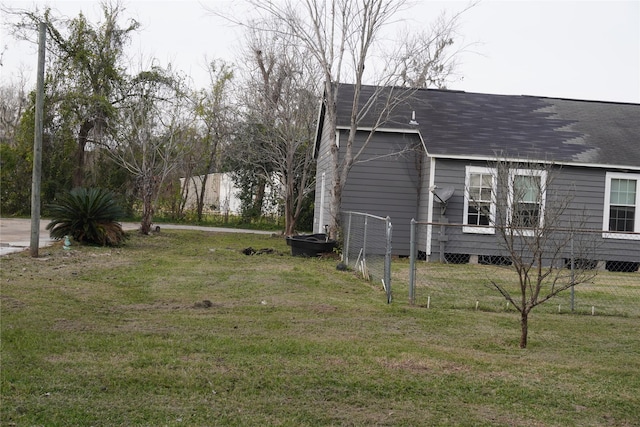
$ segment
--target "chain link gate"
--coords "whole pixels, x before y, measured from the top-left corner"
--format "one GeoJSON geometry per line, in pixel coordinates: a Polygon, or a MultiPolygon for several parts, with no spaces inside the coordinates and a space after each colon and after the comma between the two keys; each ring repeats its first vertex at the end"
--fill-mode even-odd
{"type": "Polygon", "coordinates": [[[387,303],[391,303],[392,299],[391,284],[391,251],[392,225],[389,217],[385,218],[361,212],[346,211],[342,214],[344,238],[343,261],[347,266],[353,268],[366,280],[373,282],[380,281],[386,293],[387,303]]]}

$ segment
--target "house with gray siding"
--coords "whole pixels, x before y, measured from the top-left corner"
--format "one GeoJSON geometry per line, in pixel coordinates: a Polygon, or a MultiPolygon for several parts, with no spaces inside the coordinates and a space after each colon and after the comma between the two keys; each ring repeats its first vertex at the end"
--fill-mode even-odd
{"type": "MultiPolygon", "coordinates": [[[[393,226],[393,254],[403,256],[409,255],[410,227],[412,219],[424,224],[418,237],[421,254],[432,261],[500,259],[505,253],[491,224],[499,224],[495,209],[502,191],[510,213],[522,211],[527,218],[523,227],[536,225],[550,215],[553,195],[561,195],[568,201],[561,219],[555,219],[559,230],[580,222],[580,229],[587,231],[593,242],[595,261],[640,263],[640,105],[636,104],[521,96],[484,94],[445,90],[384,88],[364,86],[358,102],[362,107],[355,137],[354,152],[367,144],[350,171],[342,196],[341,210],[363,212],[391,218],[393,226]],[[554,176],[539,201],[521,199],[517,202],[496,181],[503,174],[508,174],[510,182],[528,186],[545,181],[548,173],[554,176]],[[447,192],[448,200],[439,200],[447,192]]],[[[315,200],[314,231],[321,232],[328,221],[333,179],[329,141],[329,133],[333,131],[342,157],[349,132],[354,86],[342,84],[338,88],[338,120],[336,129],[329,129],[324,119],[324,107],[321,107],[316,143],[317,174],[315,200]]]]}

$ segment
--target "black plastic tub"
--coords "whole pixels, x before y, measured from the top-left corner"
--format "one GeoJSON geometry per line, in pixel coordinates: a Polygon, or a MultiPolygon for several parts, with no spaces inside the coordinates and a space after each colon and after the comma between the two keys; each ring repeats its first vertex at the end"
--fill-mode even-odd
{"type": "Polygon", "coordinates": [[[287,237],[287,244],[291,247],[292,255],[296,256],[315,257],[323,253],[332,252],[336,245],[336,241],[327,238],[327,234],[319,233],[318,234],[302,235],[287,237]]]}

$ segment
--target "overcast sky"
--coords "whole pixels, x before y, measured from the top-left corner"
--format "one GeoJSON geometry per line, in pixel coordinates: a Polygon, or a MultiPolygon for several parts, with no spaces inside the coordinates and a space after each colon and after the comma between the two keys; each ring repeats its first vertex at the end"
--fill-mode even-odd
{"type": "MultiPolygon", "coordinates": [[[[449,89],[498,94],[518,94],[579,99],[640,103],[640,0],[566,1],[521,1],[517,0],[503,1],[484,0],[464,14],[459,26],[460,44],[472,46],[458,57],[460,78],[450,84],[449,89]]],[[[226,9],[237,7],[233,1],[223,0],[189,1],[138,1],[125,1],[126,15],[141,21],[142,30],[134,39],[129,52],[131,56],[156,57],[162,65],[170,62],[177,68],[192,76],[197,87],[206,84],[205,59],[222,58],[232,62],[242,38],[239,30],[230,27],[206,11],[203,5],[226,9]]],[[[9,39],[3,27],[0,48],[6,45],[0,70],[2,82],[10,81],[22,66],[34,82],[37,59],[35,47],[9,39]]],[[[13,7],[30,8],[47,4],[66,16],[75,17],[81,9],[94,23],[100,18],[99,2],[90,0],[79,1],[63,0],[45,2],[0,0],[2,4],[13,7]]],[[[454,1],[418,1],[406,16],[406,24],[415,26],[428,25],[443,10],[455,13],[463,9],[468,2],[454,1]]]]}

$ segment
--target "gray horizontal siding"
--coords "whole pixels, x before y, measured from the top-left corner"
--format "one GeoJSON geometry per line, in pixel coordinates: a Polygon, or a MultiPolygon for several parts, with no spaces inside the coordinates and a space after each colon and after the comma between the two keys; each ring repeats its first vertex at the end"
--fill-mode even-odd
{"type": "MultiPolygon", "coordinates": [[[[353,211],[367,213],[382,217],[390,217],[393,226],[392,241],[392,254],[397,255],[407,255],[409,251],[410,219],[417,217],[417,209],[419,182],[419,165],[416,161],[416,155],[422,155],[421,151],[402,152],[408,147],[416,145],[419,141],[417,135],[403,136],[387,133],[377,132],[367,146],[366,153],[352,167],[343,193],[341,211],[353,211]]],[[[354,149],[355,153],[369,133],[358,132],[354,149]]],[[[341,137],[341,153],[346,145],[346,134],[341,137]]]]}
{"type": "MultiPolygon", "coordinates": [[[[555,227],[578,227],[592,231],[579,235],[578,241],[589,241],[589,253],[576,254],[604,261],[617,261],[640,262],[640,241],[617,239],[606,239],[602,237],[605,181],[606,170],[594,168],[579,168],[565,166],[553,172],[553,181],[547,192],[547,208],[551,210],[557,200],[566,200],[570,201],[562,217],[548,226],[555,227]]],[[[450,224],[462,224],[464,219],[464,187],[465,165],[489,166],[485,163],[471,163],[466,161],[438,159],[435,168],[435,184],[441,187],[452,186],[456,189],[447,206],[446,217],[450,224]]],[[[487,235],[462,232],[462,227],[457,225],[446,227],[447,240],[444,249],[445,253],[479,255],[508,255],[501,245],[499,235],[487,235]]],[[[439,237],[440,227],[434,225],[432,235],[432,259],[439,259],[440,242],[439,237]]],[[[438,203],[434,203],[434,222],[440,222],[440,208],[438,203]]],[[[566,246],[561,257],[570,257],[570,247],[566,246]]],[[[579,252],[581,248],[574,245],[574,251],[579,252]]],[[[561,232],[557,232],[557,238],[561,237],[561,232]]]]}

